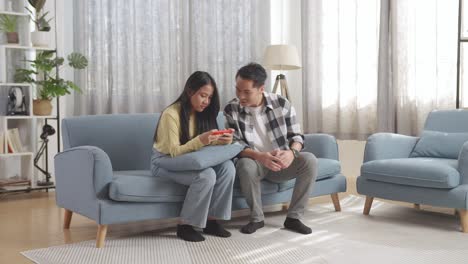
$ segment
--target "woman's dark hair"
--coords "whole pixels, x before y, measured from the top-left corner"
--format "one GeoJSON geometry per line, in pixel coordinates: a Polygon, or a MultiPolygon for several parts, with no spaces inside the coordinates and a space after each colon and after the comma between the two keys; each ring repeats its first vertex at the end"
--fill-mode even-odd
{"type": "Polygon", "coordinates": [[[259,64],[257,63],[252,62],[240,68],[237,73],[235,77],[235,78],[240,77],[245,80],[249,80],[253,81],[253,86],[257,88],[261,87],[265,82],[267,78],[267,74],[265,69],[259,64]]]}
{"type": "MultiPolygon", "coordinates": [[[[215,81],[209,73],[201,71],[196,71],[187,79],[184,90],[177,100],[170,105],[170,106],[180,102],[181,107],[180,116],[180,125],[181,129],[180,140],[180,144],[185,144],[190,140],[189,127],[189,119],[192,107],[191,102],[191,95],[193,95],[202,87],[206,85],[211,85],[213,88],[213,92],[210,103],[204,110],[203,112],[195,112],[197,124],[195,135],[198,135],[207,131],[218,128],[216,120],[220,107],[219,96],[216,83],[215,81]]],[[[154,135],[154,142],[156,142],[159,122],[154,135]]]]}

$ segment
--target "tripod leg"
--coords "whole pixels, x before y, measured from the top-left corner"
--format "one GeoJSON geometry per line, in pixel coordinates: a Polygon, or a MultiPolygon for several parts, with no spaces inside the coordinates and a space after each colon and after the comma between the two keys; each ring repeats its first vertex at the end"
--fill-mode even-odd
{"type": "Polygon", "coordinates": [[[291,103],[291,101],[288,89],[287,83],[285,78],[281,80],[281,84],[282,92],[283,96],[285,96],[291,103]]]}
{"type": "Polygon", "coordinates": [[[279,84],[279,80],[280,79],[276,78],[274,86],[272,93],[274,93],[275,94],[277,90],[279,84]]]}

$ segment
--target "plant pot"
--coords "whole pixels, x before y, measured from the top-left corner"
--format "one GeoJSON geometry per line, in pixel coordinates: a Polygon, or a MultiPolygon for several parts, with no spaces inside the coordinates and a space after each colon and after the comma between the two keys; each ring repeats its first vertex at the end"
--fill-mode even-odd
{"type": "Polygon", "coordinates": [[[51,100],[48,100],[36,99],[34,100],[33,101],[33,114],[35,115],[42,116],[46,116],[51,115],[52,111],[52,107],[51,100]]]}
{"type": "Polygon", "coordinates": [[[7,37],[7,41],[8,43],[12,43],[16,44],[19,43],[19,39],[18,34],[17,32],[8,32],[6,33],[7,37]]]}
{"type": "Polygon", "coordinates": [[[33,31],[35,32],[31,32],[31,41],[33,46],[46,47],[48,46],[49,38],[49,32],[43,31],[33,31]]]}

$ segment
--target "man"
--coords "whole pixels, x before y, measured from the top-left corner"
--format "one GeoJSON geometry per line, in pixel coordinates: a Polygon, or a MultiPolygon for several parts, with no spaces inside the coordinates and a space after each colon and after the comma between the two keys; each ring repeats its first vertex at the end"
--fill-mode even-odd
{"type": "Polygon", "coordinates": [[[251,234],[264,226],[264,216],[262,208],[260,181],[265,178],[271,181],[279,183],[295,178],[296,180],[290,205],[284,227],[302,234],[309,234],[313,231],[300,221],[308,201],[309,194],[317,176],[317,159],[312,153],[300,152],[303,147],[303,137],[301,133],[300,126],[297,122],[295,111],[288,100],[281,96],[265,92],[265,81],[267,77],[267,73],[261,65],[255,63],[251,63],[238,70],[236,77],[236,98],[230,101],[224,110],[227,127],[235,129],[234,139],[246,147],[240,154],[240,158],[236,164],[236,174],[240,181],[241,189],[251,210],[251,218],[249,223],[241,228],[242,233],[251,234]]]}

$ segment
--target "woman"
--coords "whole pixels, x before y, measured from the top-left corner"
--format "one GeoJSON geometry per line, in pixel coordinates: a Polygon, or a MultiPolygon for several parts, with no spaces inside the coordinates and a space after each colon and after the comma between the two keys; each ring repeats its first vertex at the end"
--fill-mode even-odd
{"type": "Polygon", "coordinates": [[[232,161],[226,161],[216,166],[199,171],[192,171],[172,172],[158,167],[158,160],[173,157],[197,150],[207,145],[232,143],[232,133],[220,135],[211,135],[217,128],[216,118],[220,108],[218,92],[214,79],[206,72],[197,71],[188,78],[184,90],[178,99],[163,111],[155,132],[153,149],[152,170],[154,176],[165,178],[184,185],[189,186],[180,215],[180,222],[177,226],[177,236],[187,241],[198,242],[205,239],[194,227],[203,228],[204,233],[226,238],[231,235],[216,219],[228,220],[231,216],[232,190],[235,176],[235,169],[232,161]]]}

